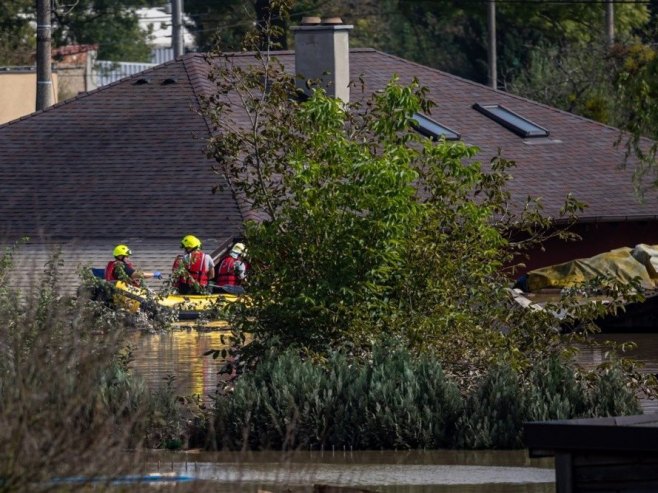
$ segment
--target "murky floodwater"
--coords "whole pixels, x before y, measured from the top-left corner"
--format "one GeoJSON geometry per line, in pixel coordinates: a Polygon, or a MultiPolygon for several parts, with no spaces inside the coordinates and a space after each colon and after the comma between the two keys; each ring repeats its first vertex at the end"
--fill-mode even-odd
{"type": "Polygon", "coordinates": [[[152,456],[150,462],[159,464],[158,472],[190,476],[213,484],[213,491],[256,491],[260,490],[281,491],[289,488],[298,492],[300,487],[321,484],[356,487],[374,491],[396,493],[450,492],[471,493],[546,493],[554,491],[554,473],[552,460],[528,459],[525,451],[415,451],[401,452],[387,451],[377,452],[299,451],[292,453],[258,452],[245,454],[233,453],[203,453],[183,454],[159,453],[152,456]]]}
{"type": "MultiPolygon", "coordinates": [[[[157,463],[166,472],[175,472],[213,483],[213,491],[255,491],[269,487],[280,492],[284,486],[323,484],[354,486],[385,492],[516,493],[546,493],[554,491],[554,473],[552,460],[529,460],[526,451],[450,451],[383,452],[315,451],[292,454],[252,453],[247,455],[199,453],[158,456],[157,463]]],[[[132,341],[135,346],[134,369],[153,387],[162,384],[171,375],[175,376],[176,390],[183,395],[197,394],[204,396],[212,395],[218,380],[217,370],[222,362],[203,355],[207,350],[226,347],[220,333],[190,331],[165,334],[134,334],[132,341]]],[[[644,371],[658,373],[658,334],[629,333],[596,336],[618,342],[635,341],[639,347],[628,354],[646,365],[644,371]]],[[[599,351],[583,350],[578,360],[585,365],[594,365],[603,361],[603,355],[599,351]]],[[[658,401],[642,401],[644,411],[658,411],[658,401]]]]}
{"type": "MultiPolygon", "coordinates": [[[[600,334],[594,337],[602,341],[606,340],[621,344],[627,342],[633,342],[637,344],[637,348],[622,354],[622,356],[632,358],[642,364],[641,372],[648,373],[658,374],[658,333],[613,333],[609,334],[600,334]]],[[[586,348],[582,350],[577,360],[585,366],[596,366],[604,361],[604,354],[599,350],[594,350],[586,348]]],[[[658,400],[654,400],[640,399],[640,403],[644,412],[658,412],[658,400]]]]}
{"type": "Polygon", "coordinates": [[[175,377],[174,385],[178,393],[182,395],[190,395],[195,394],[205,397],[214,391],[218,380],[217,372],[222,362],[203,355],[207,350],[226,348],[225,336],[218,332],[199,332],[194,330],[159,334],[153,334],[135,333],[130,340],[135,347],[133,367],[137,373],[143,377],[150,386],[154,388],[165,383],[171,376],[175,377]]]}

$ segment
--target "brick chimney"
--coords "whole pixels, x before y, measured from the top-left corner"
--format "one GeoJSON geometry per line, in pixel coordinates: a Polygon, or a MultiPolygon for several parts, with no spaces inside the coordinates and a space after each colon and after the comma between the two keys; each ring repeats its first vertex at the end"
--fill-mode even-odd
{"type": "Polygon", "coordinates": [[[354,27],[350,25],[344,25],[339,17],[333,17],[322,19],[318,17],[304,17],[300,26],[293,27],[295,43],[295,69],[298,79],[296,85],[307,93],[311,93],[306,85],[306,80],[321,81],[320,85],[326,90],[328,95],[339,98],[347,103],[350,95],[349,84],[350,80],[349,61],[349,31],[354,27]]]}

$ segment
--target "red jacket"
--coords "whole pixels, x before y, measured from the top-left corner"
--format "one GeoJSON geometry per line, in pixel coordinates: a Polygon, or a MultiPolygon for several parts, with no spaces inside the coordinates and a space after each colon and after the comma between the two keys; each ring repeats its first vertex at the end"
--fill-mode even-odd
{"type": "Polygon", "coordinates": [[[177,282],[178,285],[184,285],[195,286],[193,285],[207,286],[209,281],[208,273],[205,264],[205,254],[199,250],[195,250],[189,254],[189,260],[182,256],[178,256],[175,260],[172,268],[174,273],[179,275],[177,282]],[[183,263],[185,272],[180,272],[182,267],[181,262],[183,263]]]}
{"type": "Polygon", "coordinates": [[[229,255],[222,260],[218,268],[215,281],[218,286],[230,285],[233,286],[239,285],[241,281],[236,270],[236,264],[237,260],[229,255]]]}
{"type": "Polygon", "coordinates": [[[109,262],[106,267],[104,277],[106,281],[116,281],[120,280],[124,281],[128,281],[134,284],[138,284],[131,277],[135,270],[135,268],[129,261],[125,260],[118,260],[116,259],[109,262]],[[127,279],[120,275],[120,271],[123,271],[127,279]]]}

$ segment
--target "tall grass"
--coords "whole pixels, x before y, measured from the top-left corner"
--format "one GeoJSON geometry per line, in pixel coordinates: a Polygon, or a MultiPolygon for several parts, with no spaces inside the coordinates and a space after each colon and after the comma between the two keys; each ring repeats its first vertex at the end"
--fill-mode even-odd
{"type": "Polygon", "coordinates": [[[41,275],[35,275],[34,286],[28,293],[12,290],[8,281],[12,252],[11,248],[0,255],[0,492],[59,489],[63,487],[52,479],[73,476],[89,477],[121,474],[133,469],[135,462],[134,454],[126,454],[126,450],[138,448],[144,435],[144,418],[148,411],[148,396],[145,388],[131,376],[128,367],[130,356],[124,349],[125,325],[120,316],[83,298],[69,299],[60,296],[58,281],[59,260],[56,254],[41,275]]]}

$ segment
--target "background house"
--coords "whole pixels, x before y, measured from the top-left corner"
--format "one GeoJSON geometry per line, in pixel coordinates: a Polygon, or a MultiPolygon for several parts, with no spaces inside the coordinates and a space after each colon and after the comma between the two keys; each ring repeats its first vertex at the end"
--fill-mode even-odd
{"type": "MultiPolygon", "coordinates": [[[[201,238],[207,251],[219,252],[232,237],[240,234],[246,211],[226,187],[212,195],[211,188],[221,179],[210,171],[213,163],[205,156],[205,143],[211,132],[210,126],[197,112],[200,98],[212,88],[207,80],[208,66],[203,54],[190,54],[68,100],[0,127],[2,190],[0,197],[0,237],[5,244],[28,235],[30,240],[17,257],[16,283],[29,286],[34,269],[41,269],[54,248],[61,248],[71,285],[79,265],[104,265],[116,243],[129,243],[136,262],[145,270],[168,271],[184,234],[194,234],[201,238]]],[[[437,104],[431,115],[434,131],[480,147],[479,159],[485,164],[499,152],[517,162],[510,185],[513,197],[521,201],[528,195],[541,197],[547,213],[556,216],[568,192],[589,204],[578,226],[584,242],[550,245],[545,253],[537,252],[529,267],[597,253],[617,246],[658,242],[658,234],[655,196],[640,204],[633,192],[630,169],[622,169],[623,150],[614,148],[619,130],[371,49],[349,49],[347,42],[349,26],[330,24],[309,24],[296,29],[296,51],[276,54],[288,69],[309,77],[328,72],[334,76],[330,85],[340,97],[362,98],[347,88],[348,81],[363,75],[369,92],[382,88],[395,73],[404,84],[416,77],[430,89],[430,96],[437,104]],[[318,57],[316,53],[330,53],[334,56],[318,57]]],[[[244,52],[235,56],[237,63],[249,64],[254,57],[244,52]]]]}

